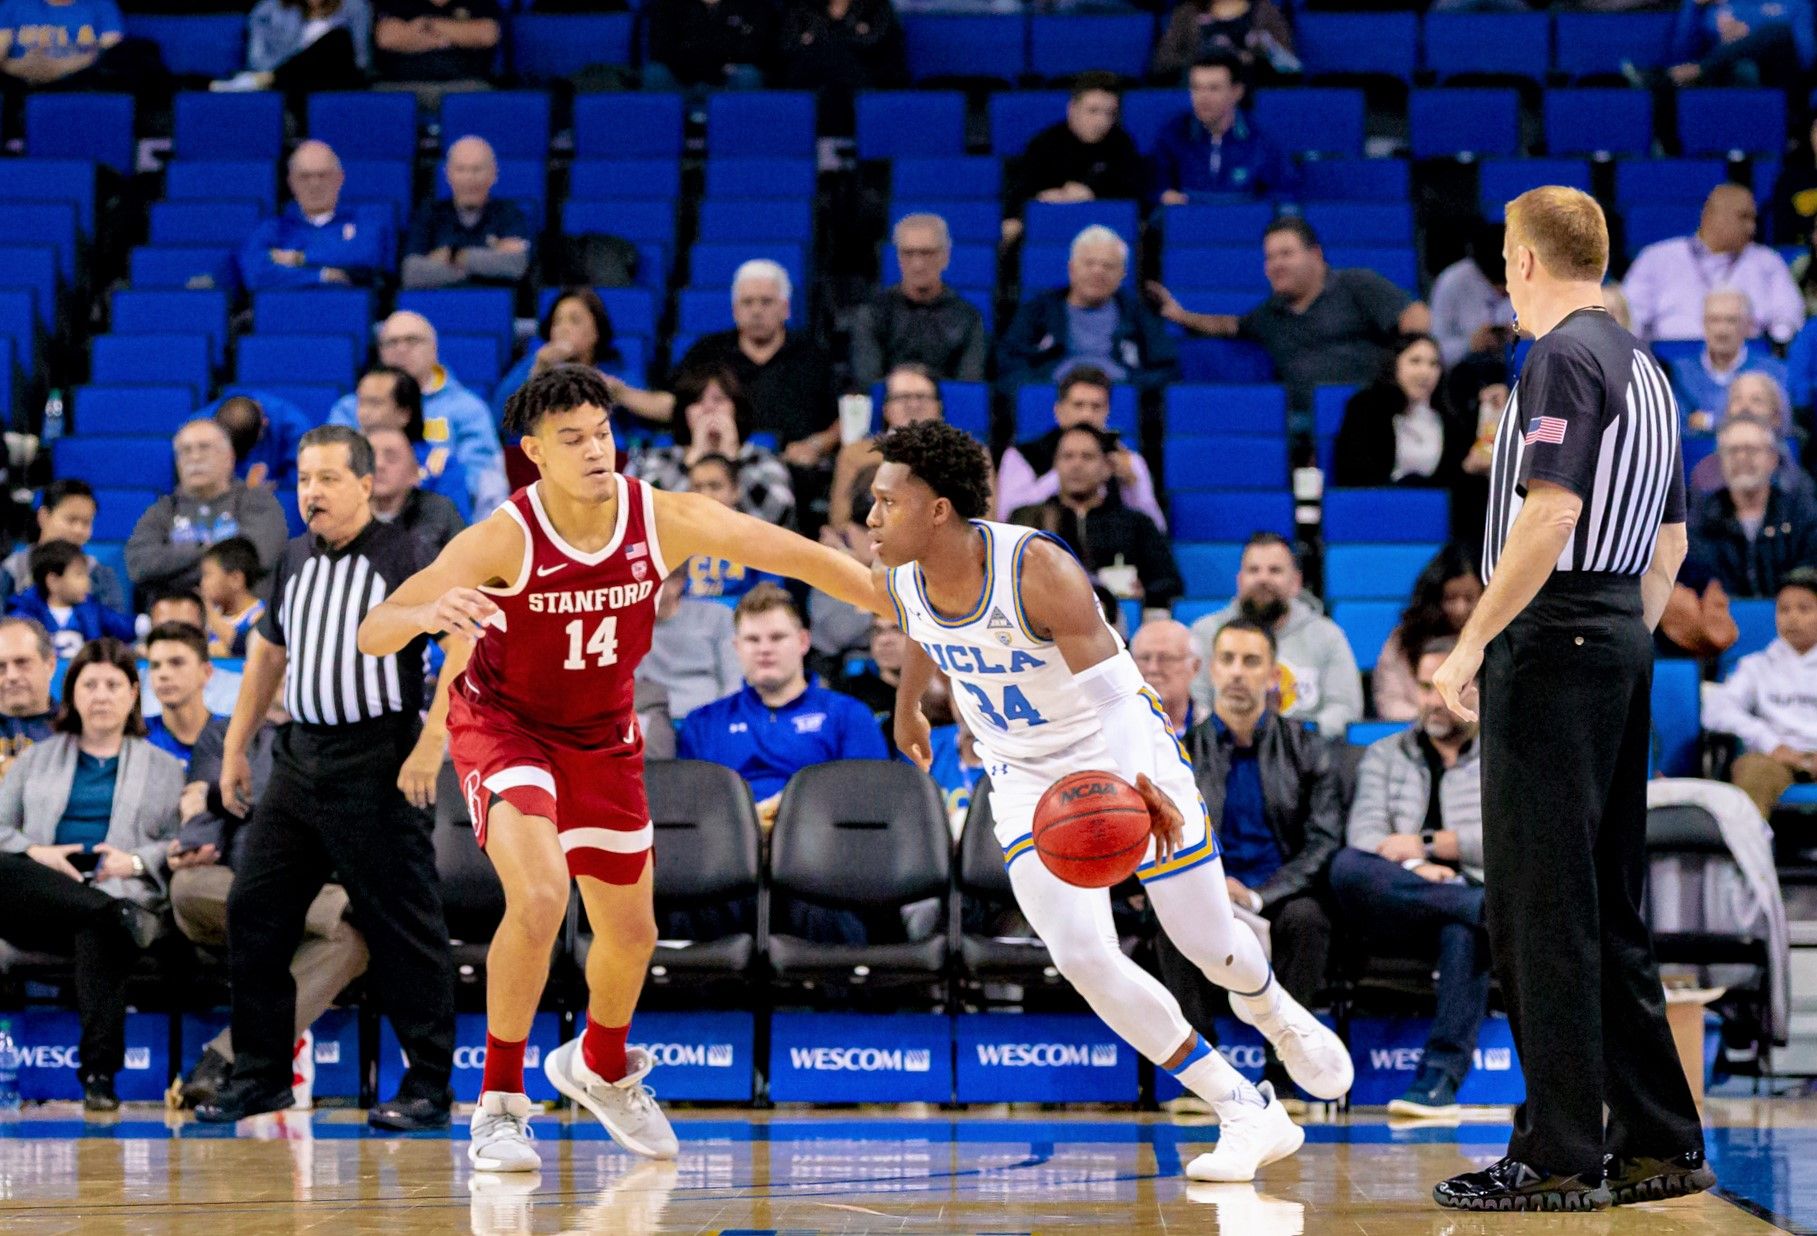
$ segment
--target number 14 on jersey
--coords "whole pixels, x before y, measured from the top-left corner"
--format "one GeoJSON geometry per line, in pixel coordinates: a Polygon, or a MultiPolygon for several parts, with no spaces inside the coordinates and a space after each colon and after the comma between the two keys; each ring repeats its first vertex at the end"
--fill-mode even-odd
{"type": "Polygon", "coordinates": [[[588,656],[592,656],[596,667],[608,667],[617,661],[617,616],[607,616],[600,619],[590,636],[585,634],[584,619],[575,619],[564,627],[568,638],[568,654],[563,664],[564,670],[585,670],[588,666],[588,656]]]}

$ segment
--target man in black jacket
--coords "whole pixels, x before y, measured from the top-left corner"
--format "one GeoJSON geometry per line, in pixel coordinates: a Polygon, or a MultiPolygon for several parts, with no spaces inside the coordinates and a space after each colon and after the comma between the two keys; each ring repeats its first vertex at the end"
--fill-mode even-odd
{"type": "MultiPolygon", "coordinates": [[[[1276,675],[1273,633],[1251,620],[1237,617],[1224,626],[1213,639],[1211,673],[1216,689],[1213,715],[1190,731],[1185,742],[1200,792],[1216,828],[1232,903],[1239,912],[1266,921],[1274,972],[1288,993],[1309,1008],[1324,984],[1332,927],[1325,903],[1325,872],[1343,841],[1345,821],[1339,780],[1328,745],[1313,728],[1279,717],[1268,696],[1276,675]]],[[[1162,933],[1156,942],[1161,975],[1195,1028],[1209,1036],[1213,1018],[1227,1014],[1223,997],[1162,933]]],[[[1289,1081],[1271,1048],[1266,1071],[1278,1089],[1289,1081]]]]}
{"type": "Polygon", "coordinates": [[[1718,433],[1718,451],[1725,488],[1708,495],[1691,509],[1689,559],[1702,563],[1731,597],[1773,597],[1784,574],[1795,567],[1817,565],[1817,507],[1808,496],[1788,491],[1775,475],[1779,464],[1779,442],[1770,425],[1753,417],[1731,416],[1718,433]]]}
{"type": "Polygon", "coordinates": [[[1019,237],[1021,208],[1030,200],[1065,203],[1107,199],[1142,199],[1147,187],[1148,170],[1135,141],[1120,124],[1120,82],[1114,73],[1089,72],[1078,75],[1072,87],[1065,118],[1033,136],[1017,161],[1006,210],[1005,240],[1019,237]]]}

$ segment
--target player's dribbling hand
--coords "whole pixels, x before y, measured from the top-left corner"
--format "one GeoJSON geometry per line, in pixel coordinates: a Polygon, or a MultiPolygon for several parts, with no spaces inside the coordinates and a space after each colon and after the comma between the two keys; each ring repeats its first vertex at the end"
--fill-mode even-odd
{"type": "Polygon", "coordinates": [[[931,730],[928,722],[920,707],[899,711],[894,721],[895,739],[898,750],[909,758],[926,773],[931,768],[931,730]]]}
{"type": "Polygon", "coordinates": [[[440,632],[459,634],[477,642],[484,634],[486,621],[499,612],[498,605],[475,588],[453,588],[431,605],[423,607],[419,624],[425,632],[432,634],[440,632]]]}
{"type": "Polygon", "coordinates": [[[1475,722],[1477,718],[1476,707],[1480,701],[1476,681],[1483,659],[1482,648],[1461,641],[1453,649],[1434,676],[1433,683],[1450,712],[1465,722],[1475,722]]]}
{"type": "Polygon", "coordinates": [[[1161,862],[1169,858],[1179,849],[1184,833],[1183,817],[1174,802],[1161,792],[1145,773],[1139,773],[1134,786],[1145,801],[1149,811],[1155,843],[1155,862],[1161,862]]]}

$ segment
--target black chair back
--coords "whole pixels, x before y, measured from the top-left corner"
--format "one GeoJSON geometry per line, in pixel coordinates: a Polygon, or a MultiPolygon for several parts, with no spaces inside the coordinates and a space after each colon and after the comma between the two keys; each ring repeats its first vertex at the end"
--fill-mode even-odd
{"type": "Polygon", "coordinates": [[[951,867],[950,829],[937,785],[917,767],[900,761],[849,760],[806,768],[794,776],[785,788],[771,839],[770,879],[775,890],[842,907],[894,906],[947,893],[951,867]]]}
{"type": "Polygon", "coordinates": [[[730,767],[703,761],[675,760],[648,763],[645,774],[650,813],[654,828],[654,894],[659,902],[692,904],[751,895],[758,889],[761,866],[761,834],[748,786],[730,767]]]}

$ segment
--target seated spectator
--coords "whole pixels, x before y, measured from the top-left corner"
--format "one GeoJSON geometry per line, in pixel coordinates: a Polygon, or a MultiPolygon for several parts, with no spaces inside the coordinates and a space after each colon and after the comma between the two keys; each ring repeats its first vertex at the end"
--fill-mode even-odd
{"type": "Polygon", "coordinates": [[[450,144],[443,172],[452,194],[448,200],[429,200],[419,205],[410,227],[402,270],[402,283],[405,288],[436,288],[463,285],[519,285],[529,268],[535,232],[518,203],[491,195],[498,178],[498,165],[492,146],[481,137],[468,135],[450,144]]]}
{"type": "MultiPolygon", "coordinates": [[[[1743,372],[1734,378],[1729,386],[1722,420],[1718,422],[1718,431],[1729,418],[1739,416],[1752,417],[1766,424],[1780,442],[1780,459],[1775,478],[1789,493],[1808,495],[1817,500],[1817,485],[1799,463],[1795,440],[1787,435],[1791,432],[1785,389],[1768,374],[1743,372]]],[[[1693,497],[1711,493],[1723,486],[1721,463],[1719,454],[1709,454],[1692,467],[1688,480],[1689,492],[1693,497]]]]}
{"type": "Polygon", "coordinates": [[[502,424],[506,400],[534,376],[558,364],[581,364],[601,369],[621,367],[623,359],[614,342],[614,330],[606,308],[595,291],[587,287],[564,288],[545,314],[539,329],[540,346],[528,351],[499,383],[491,407],[502,424]]]}
{"type": "Polygon", "coordinates": [[[680,728],[678,747],[680,759],[706,759],[733,768],[749,784],[765,829],[773,823],[784,785],[800,769],[841,759],[885,759],[888,754],[874,719],[862,703],[807,678],[805,667],[809,636],[788,594],[779,587],[762,585],[743,597],[733,614],[737,651],[745,686],[735,694],[692,710],[680,728]]]}
{"type": "Polygon", "coordinates": [[[1242,317],[1188,312],[1161,283],[1148,284],[1162,317],[1203,336],[1248,338],[1266,349],[1295,409],[1310,410],[1315,386],[1327,383],[1363,384],[1373,378],[1398,336],[1430,333],[1431,315],[1427,307],[1374,271],[1358,268],[1330,269],[1314,230],[1301,218],[1284,216],[1271,222],[1263,236],[1264,271],[1274,294],[1242,317]]]}
{"type": "Polygon", "coordinates": [[[1433,282],[1430,306],[1433,335],[1438,342],[1444,368],[1450,370],[1471,356],[1493,356],[1500,362],[1515,339],[1512,306],[1507,293],[1505,264],[1502,251],[1505,237],[1504,224],[1479,222],[1473,229],[1467,254],[1441,271],[1433,282]]]}
{"type": "Polygon", "coordinates": [[[1752,799],[1764,818],[1770,819],[1781,796],[1792,784],[1810,782],[1817,774],[1817,659],[1810,654],[1817,645],[1817,570],[1807,566],[1791,569],[1779,580],[1776,592],[1775,622],[1777,637],[1764,650],[1742,657],[1737,666],[1709,697],[1705,718],[1705,729],[1736,735],[1744,750],[1734,761],[1729,779],[1752,799]]]}
{"type": "Polygon", "coordinates": [[[1143,622],[1129,642],[1129,650],[1145,681],[1158,698],[1176,737],[1183,740],[1197,722],[1191,687],[1201,668],[1201,662],[1192,645],[1191,633],[1185,625],[1169,617],[1143,622]]]}
{"type": "Polygon", "coordinates": [[[148,629],[170,622],[183,623],[206,630],[206,607],[198,590],[192,589],[169,588],[156,591],[147,611],[148,629]]]}
{"type": "Polygon", "coordinates": [[[105,1112],[119,1108],[113,1080],[124,1063],[127,980],[140,954],[157,939],[165,896],[165,847],[176,832],[184,772],[180,762],[145,742],[136,662],[130,647],[110,638],[85,645],[66,671],[56,732],[19,755],[0,786],[0,879],[8,893],[0,902],[0,937],[17,948],[72,956],[76,974],[74,989],[81,1029],[78,1061],[86,1111],[105,1112]]]}
{"type": "Polygon", "coordinates": [[[291,98],[293,107],[311,92],[362,89],[370,65],[373,19],[369,0],[257,0],[248,18],[246,70],[212,87],[217,90],[278,90],[291,98]]]}
{"type": "MultiPolygon", "coordinates": [[[[35,514],[38,541],[61,540],[82,547],[87,546],[99,508],[92,487],[79,478],[60,478],[43,487],[35,514]]],[[[92,594],[104,608],[119,612],[129,612],[129,601],[114,569],[86,554],[92,594]]],[[[28,546],[14,551],[3,561],[4,578],[0,580],[7,595],[32,586],[28,546]]]]}
{"type": "Polygon", "coordinates": [[[1420,691],[1416,677],[1417,655],[1409,650],[1422,649],[1442,639],[1456,639],[1484,592],[1475,564],[1457,545],[1446,545],[1427,563],[1414,583],[1409,604],[1381,647],[1370,680],[1374,716],[1387,721],[1411,721],[1420,717],[1420,691]]]}
{"type": "MultiPolygon", "coordinates": [[[[1054,414],[1055,426],[1037,438],[1007,448],[999,466],[996,507],[999,519],[1007,521],[1014,510],[1044,501],[1059,491],[1059,477],[1054,465],[1060,437],[1066,430],[1082,425],[1108,433],[1112,388],[1108,375],[1092,365],[1073,366],[1058,383],[1054,414]]],[[[1161,529],[1166,530],[1148,463],[1139,452],[1131,451],[1118,442],[1110,456],[1121,496],[1128,507],[1149,517],[1161,529]]]]}
{"type": "Polygon", "coordinates": [[[1410,949],[1423,958],[1437,945],[1436,1009],[1416,1077],[1406,1093],[1389,1104],[1390,1113],[1419,1117],[1454,1116],[1458,1090],[1471,1068],[1480,1026],[1488,1011],[1490,956],[1484,918],[1481,763],[1475,724],[1450,713],[1432,682],[1455,640],[1443,638],[1425,646],[1418,656],[1419,708],[1415,727],[1372,743],[1362,758],[1346,830],[1346,845],[1334,854],[1329,873],[1332,891],[1348,922],[1362,929],[1371,944],[1410,949]]]}
{"type": "Polygon", "coordinates": [[[1718,418],[1726,407],[1729,387],[1741,372],[1762,373],[1783,388],[1786,382],[1786,370],[1764,343],[1749,342],[1757,332],[1747,295],[1732,289],[1718,289],[1705,296],[1703,315],[1705,349],[1700,355],[1673,359],[1669,374],[1680,413],[1682,433],[1703,434],[1713,432],[1718,418]]]}
{"type": "Polygon", "coordinates": [[[1727,593],[1707,562],[1695,555],[1687,555],[1680,569],[1655,632],[1655,645],[1659,656],[1687,656],[1702,660],[1714,660],[1739,640],[1739,628],[1733,616],[1727,593]]]}
{"type": "MultiPolygon", "coordinates": [[[[688,560],[684,598],[712,601],[733,607],[750,591],[766,582],[780,586],[784,581],[778,576],[726,559],[696,555],[688,560]]],[[[688,469],[688,489],[737,510],[740,500],[739,467],[724,455],[710,454],[699,457],[688,469]]]]}
{"type": "MultiPolygon", "coordinates": [[[[943,419],[943,398],[935,375],[927,366],[914,362],[903,362],[894,366],[884,380],[885,392],[881,411],[884,431],[918,421],[943,419]]],[[[861,472],[872,471],[883,462],[873,438],[867,437],[844,445],[836,456],[829,505],[829,523],[842,530],[849,528],[848,515],[852,508],[856,482],[861,472]]]]}
{"type": "Polygon", "coordinates": [[[1151,77],[1172,81],[1189,74],[1192,67],[1220,55],[1233,58],[1243,76],[1253,79],[1275,74],[1297,74],[1302,66],[1293,52],[1293,33],[1282,11],[1269,0],[1190,0],[1175,7],[1153,54],[1150,66],[1151,77]]]}
{"type": "Polygon", "coordinates": [[[1701,559],[1731,597],[1766,597],[1775,595],[1782,580],[1793,568],[1817,565],[1817,502],[1807,493],[1790,492],[1774,477],[1780,448],[1771,427],[1754,417],[1737,416],[1727,419],[1718,434],[1718,456],[1725,487],[1692,503],[1689,525],[1690,554],[1701,559]]]}
{"type": "MultiPolygon", "coordinates": [[[[1324,613],[1316,600],[1304,594],[1299,557],[1290,543],[1274,532],[1257,532],[1250,537],[1242,553],[1234,603],[1193,623],[1191,630],[1202,662],[1209,665],[1214,635],[1238,616],[1259,624],[1274,636],[1275,708],[1287,719],[1315,721],[1320,735],[1335,741],[1344,739],[1348,724],[1363,717],[1362,683],[1346,634],[1324,613]]],[[[1215,679],[1204,669],[1195,683],[1195,698],[1208,710],[1215,698],[1215,679]]]]}
{"type": "Polygon", "coordinates": [[[119,54],[125,35],[122,14],[113,0],[5,0],[0,5],[0,86],[10,98],[32,90],[103,90],[118,87],[119,54]]]}
{"type": "Polygon", "coordinates": [[[813,91],[819,98],[819,121],[823,132],[849,134],[853,127],[853,96],[857,90],[894,88],[908,85],[906,43],[902,26],[890,0],[798,0],[782,7],[777,80],[782,88],[813,91]]]}
{"type": "Polygon", "coordinates": [[[50,684],[58,659],[49,635],[41,625],[27,618],[0,617],[0,778],[4,778],[9,767],[27,748],[52,736],[56,714],[50,696],[50,684]]]}
{"type": "Polygon", "coordinates": [[[706,91],[721,89],[759,90],[764,86],[765,73],[774,63],[780,35],[777,7],[762,0],[652,0],[643,10],[649,33],[649,51],[641,71],[644,89],[706,91]]]}
{"type": "Polygon", "coordinates": [[[1430,335],[1402,336],[1373,382],[1351,395],[1335,442],[1332,483],[1342,488],[1397,485],[1450,487],[1460,476],[1462,462],[1476,437],[1474,424],[1461,422],[1451,413],[1441,388],[1442,366],[1438,344],[1430,335]]]}
{"type": "Polygon", "coordinates": [[[148,683],[161,708],[160,714],[146,719],[146,741],[177,758],[187,766],[197,742],[205,730],[215,729],[224,738],[229,717],[211,714],[203,695],[213,672],[206,636],[202,630],[179,622],[151,628],[146,638],[148,683]]]}
{"type": "MultiPolygon", "coordinates": [[[[1211,714],[1188,733],[1185,744],[1203,803],[1216,821],[1231,904],[1262,936],[1276,976],[1287,993],[1306,1007],[1314,1007],[1327,975],[1332,925],[1320,891],[1329,859],[1342,843],[1344,824],[1341,790],[1329,747],[1309,726],[1284,719],[1270,703],[1275,676],[1273,632],[1240,617],[1221,626],[1212,642],[1211,675],[1218,691],[1211,714]]],[[[1209,1037],[1229,1011],[1229,998],[1159,932],[1156,941],[1160,974],[1194,1027],[1209,1037]]],[[[1268,1048],[1264,1073],[1282,1096],[1297,1093],[1272,1048],[1268,1048]]]]}
{"type": "Polygon", "coordinates": [[[86,643],[106,635],[130,644],[136,636],[132,617],[105,608],[91,594],[86,555],[79,547],[67,541],[41,541],[29,553],[33,586],[14,596],[7,606],[9,613],[38,622],[50,635],[60,658],[73,658],[86,643]]]}
{"type": "Polygon", "coordinates": [[[1817,41],[1813,35],[1813,15],[1809,0],[1726,0],[1720,5],[1704,0],[1682,0],[1669,53],[1673,62],[1666,75],[1673,85],[1681,88],[1694,84],[1787,87],[1802,79],[1817,54],[1817,41]]]}
{"type": "MultiPolygon", "coordinates": [[[[256,547],[246,537],[233,537],[209,546],[201,558],[199,590],[206,607],[208,653],[209,657],[232,658],[245,657],[251,632],[264,613],[265,606],[255,591],[266,575],[259,561],[256,547]]],[[[378,502],[375,484],[374,505],[378,502]]]]}
{"type": "Polygon", "coordinates": [[[375,459],[371,503],[374,518],[381,522],[400,524],[424,545],[431,561],[467,524],[456,505],[444,494],[420,487],[426,473],[418,461],[416,450],[405,432],[389,425],[363,431],[373,447],[375,459]]]}
{"type": "Polygon", "coordinates": [[[998,344],[998,386],[1010,398],[1022,384],[1055,382],[1075,365],[1092,365],[1117,382],[1130,382],[1145,392],[1157,391],[1179,376],[1176,347],[1161,322],[1132,290],[1123,286],[1129,254],[1128,245],[1112,230],[1095,224],[1082,230],[1072,242],[1068,267],[1069,286],[1035,294],[1023,302],[998,344]]]}
{"type": "MultiPolygon", "coordinates": [[[[850,657],[869,654],[874,613],[815,588],[809,592],[807,605],[811,642],[810,665],[825,678],[837,677],[850,657]]],[[[866,522],[875,500],[871,489],[880,463],[865,465],[852,480],[849,502],[829,510],[829,521],[820,531],[820,541],[832,548],[842,550],[868,569],[874,565],[874,552],[866,522]]]]}
{"type": "Polygon", "coordinates": [[[894,718],[897,691],[905,659],[907,638],[893,618],[873,615],[868,648],[870,666],[854,673],[845,665],[839,666],[836,674],[837,690],[863,703],[877,722],[882,740],[892,759],[899,755],[894,738],[894,718]]]}
{"type": "MultiPolygon", "coordinates": [[[[1161,128],[1150,155],[1154,194],[1162,205],[1182,204],[1195,199],[1217,200],[1240,196],[1262,199],[1291,199],[1298,193],[1299,177],[1289,157],[1240,109],[1247,89],[1241,63],[1232,53],[1219,50],[1195,61],[1187,75],[1190,107],[1161,128]]],[[[1175,10],[1175,25],[1198,6],[1187,2],[1175,10]]]]}
{"type": "Polygon", "coordinates": [[[785,528],[794,525],[795,501],[789,470],[773,452],[748,440],[756,418],[745,388],[734,369],[719,367],[684,369],[676,380],[673,398],[683,413],[672,422],[673,446],[645,448],[630,459],[626,471],[659,489],[679,492],[689,489],[689,470],[706,456],[721,456],[736,464],[738,493],[737,510],[785,528]]]}
{"type": "Polygon", "coordinates": [[[932,726],[929,737],[929,774],[941,791],[955,843],[961,835],[976,787],[985,774],[984,759],[977,747],[975,737],[963,718],[954,713],[952,723],[932,726]]]}
{"type": "Polygon", "coordinates": [[[236,475],[250,486],[284,489],[294,488],[297,446],[303,434],[315,426],[312,420],[289,400],[262,392],[243,392],[229,396],[203,411],[226,430],[233,445],[236,475]]]}
{"type": "MultiPolygon", "coordinates": [[[[174,437],[177,490],[158,499],[139,518],[125,548],[128,573],[136,587],[150,591],[174,588],[191,592],[199,583],[201,554],[208,545],[243,534],[257,547],[261,566],[269,570],[289,537],[285,516],[275,496],[267,489],[251,487],[233,476],[234,458],[228,432],[213,420],[194,420],[183,426],[174,437]]],[[[202,613],[196,613],[196,626],[205,623],[202,613]]]]}
{"type": "Polygon", "coordinates": [[[1758,209],[1747,187],[1725,183],[1710,191],[1696,234],[1658,241],[1643,248],[1630,266],[1621,286],[1632,310],[1635,333],[1645,342],[1702,338],[1705,290],[1723,286],[1744,293],[1753,307],[1756,326],[1782,345],[1791,340],[1805,321],[1803,302],[1784,260],[1773,248],[1755,242],[1758,209]]]}
{"type": "Polygon", "coordinates": [[[495,0],[376,0],[374,40],[378,76],[390,82],[427,83],[473,82],[480,88],[489,88],[496,51],[501,37],[500,9],[495,0]]]}
{"type": "MultiPolygon", "coordinates": [[[[380,328],[378,346],[381,365],[407,374],[419,387],[423,425],[422,439],[432,447],[448,447],[464,468],[474,518],[484,518],[507,496],[502,447],[496,425],[486,404],[439,361],[436,329],[420,314],[402,310],[385,319],[380,328]]],[[[360,427],[359,397],[352,393],[339,399],[330,411],[329,423],[360,427]]],[[[407,396],[393,391],[394,404],[407,396]]]]}
{"type": "Polygon", "coordinates": [[[1120,124],[1121,83],[1115,74],[1093,71],[1074,78],[1065,118],[1035,134],[1015,163],[1010,183],[1003,228],[1004,240],[1015,240],[1021,234],[1021,215],[1028,202],[1073,203],[1105,199],[1142,200],[1147,195],[1148,172],[1135,141],[1120,124]]]}
{"type": "Polygon", "coordinates": [[[359,380],[353,397],[359,430],[368,437],[380,430],[395,430],[403,434],[410,447],[417,469],[415,483],[452,504],[463,522],[472,514],[473,496],[466,469],[452,446],[447,444],[445,424],[438,444],[429,442],[420,385],[405,371],[382,364],[369,369],[359,380]]]}
{"type": "Polygon", "coordinates": [[[742,682],[735,642],[733,618],[730,609],[712,602],[685,599],[686,567],[675,570],[665,581],[659,593],[651,649],[635,671],[640,685],[647,682],[666,689],[670,712],[678,723],[700,707],[737,691],[742,682]]]}
{"type": "Polygon", "coordinates": [[[370,215],[339,203],[345,177],[340,160],[326,143],[307,139],[290,156],[287,181],[293,200],[277,215],[259,223],[239,254],[242,280],[250,291],[325,285],[371,286],[379,277],[390,253],[387,229],[370,215]]]}
{"type": "Polygon", "coordinates": [[[936,214],[910,214],[897,221],[892,237],[901,273],[900,283],[882,290],[855,310],[851,327],[850,356],[854,382],[866,389],[896,367],[910,363],[926,367],[936,379],[984,381],[989,346],[980,310],[942,282],[951,258],[952,242],[946,221],[936,214]]]}

